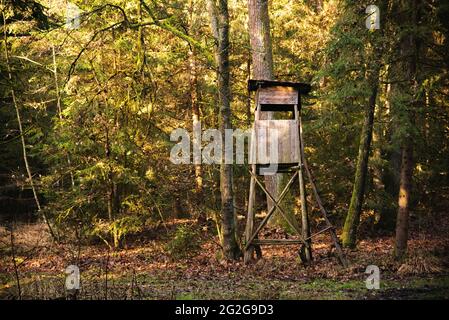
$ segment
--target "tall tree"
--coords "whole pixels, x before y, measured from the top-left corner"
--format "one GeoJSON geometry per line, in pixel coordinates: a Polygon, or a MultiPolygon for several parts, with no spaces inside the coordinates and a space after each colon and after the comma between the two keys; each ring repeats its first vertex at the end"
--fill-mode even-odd
{"type": "Polygon", "coordinates": [[[221,211],[221,220],[222,246],[225,257],[229,259],[237,259],[241,256],[241,252],[237,242],[234,205],[233,184],[233,172],[232,165],[225,163],[226,146],[225,141],[225,129],[232,129],[231,118],[231,110],[230,106],[231,102],[230,74],[229,57],[229,19],[228,4],[227,0],[218,0],[218,6],[216,0],[208,0],[208,9],[210,17],[212,31],[215,39],[215,56],[217,67],[219,100],[220,112],[220,129],[222,137],[222,154],[220,168],[221,211]]]}
{"type": "Polygon", "coordinates": [[[268,11],[268,0],[249,0],[248,3],[249,25],[249,29],[253,69],[253,78],[259,80],[273,80],[273,65],[272,44],[270,30],[270,23],[268,11]]]}
{"type": "MultiPolygon", "coordinates": [[[[377,97],[378,99],[379,79],[380,71],[382,67],[383,51],[384,46],[379,45],[383,39],[383,30],[370,30],[373,32],[368,32],[367,30],[363,30],[366,35],[366,45],[361,48],[369,59],[365,64],[365,70],[364,81],[369,92],[366,104],[363,124],[360,139],[358,154],[351,199],[342,234],[342,244],[346,247],[355,247],[357,238],[357,230],[360,220],[365,193],[368,171],[368,164],[373,134],[374,119],[377,97]]],[[[384,15],[383,24],[384,30],[387,26],[388,18],[388,13],[384,15]]],[[[375,18],[368,16],[366,19],[375,18]]]]}
{"type": "MultiPolygon", "coordinates": [[[[273,80],[273,65],[272,44],[270,30],[270,23],[268,11],[268,0],[248,0],[249,28],[251,50],[252,62],[252,75],[253,79],[262,80],[273,80]]],[[[266,189],[277,198],[278,184],[278,175],[272,175],[264,177],[266,189]]],[[[265,112],[261,114],[261,119],[272,119],[272,112],[265,112]]],[[[267,210],[271,209],[273,205],[272,200],[267,196],[267,210]]]]}
{"type": "MultiPolygon", "coordinates": [[[[198,98],[198,66],[195,48],[189,44],[188,60],[190,105],[192,114],[192,124],[194,135],[193,147],[201,147],[201,131],[200,110],[198,98]]],[[[194,150],[194,160],[195,188],[195,198],[196,206],[199,207],[203,201],[203,183],[201,159],[201,154],[200,150],[194,150]]],[[[198,27],[195,18],[195,1],[190,0],[188,10],[189,15],[188,19],[189,23],[189,32],[191,36],[195,29],[198,27]]],[[[199,223],[203,223],[206,219],[206,216],[197,207],[198,213],[197,219],[199,223]]]]}
{"type": "MultiPolygon", "coordinates": [[[[341,238],[344,246],[353,248],[356,244],[357,232],[363,205],[368,175],[368,163],[371,149],[376,103],[378,98],[379,78],[383,65],[383,53],[387,43],[382,30],[367,30],[364,24],[358,23],[360,8],[363,4],[347,1],[342,15],[335,28],[336,35],[333,46],[329,52],[333,53],[337,59],[331,67],[330,75],[338,85],[334,87],[332,97],[333,103],[344,104],[354,104],[358,107],[353,109],[357,114],[357,118],[363,114],[363,119],[359,136],[358,150],[349,208],[347,213],[341,238]]],[[[387,24],[387,13],[383,21],[383,29],[387,24]]],[[[385,1],[378,4],[384,9],[385,1]]],[[[366,16],[367,20],[371,16],[366,16]]]]}
{"type": "Polygon", "coordinates": [[[360,138],[360,142],[356,170],[352,194],[349,210],[345,222],[342,235],[342,240],[343,246],[350,247],[354,247],[356,243],[357,228],[359,223],[365,191],[365,187],[368,168],[368,162],[371,145],[373,131],[374,117],[378,86],[378,82],[379,68],[373,72],[374,74],[370,80],[370,83],[372,88],[371,95],[368,100],[363,126],[360,138]]]}
{"type": "Polygon", "coordinates": [[[398,208],[396,226],[396,232],[394,254],[397,259],[403,258],[407,249],[410,207],[410,201],[412,189],[412,177],[414,165],[413,158],[413,127],[415,111],[418,102],[419,86],[417,74],[418,48],[418,43],[416,34],[418,25],[418,1],[401,0],[399,4],[399,21],[402,25],[403,30],[400,40],[400,53],[401,61],[398,66],[400,73],[404,80],[397,85],[401,95],[405,95],[405,105],[400,107],[404,109],[401,113],[401,124],[404,130],[404,134],[401,138],[401,156],[400,179],[398,202],[398,208]]]}

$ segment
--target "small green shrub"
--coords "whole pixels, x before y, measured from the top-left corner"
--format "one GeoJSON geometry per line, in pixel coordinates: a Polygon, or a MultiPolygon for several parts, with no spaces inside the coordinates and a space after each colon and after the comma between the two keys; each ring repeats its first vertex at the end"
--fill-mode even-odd
{"type": "Polygon", "coordinates": [[[173,237],[169,242],[166,247],[167,251],[173,259],[180,259],[188,257],[194,255],[199,251],[200,247],[200,236],[199,232],[195,227],[187,225],[180,225],[176,230],[173,237]]]}

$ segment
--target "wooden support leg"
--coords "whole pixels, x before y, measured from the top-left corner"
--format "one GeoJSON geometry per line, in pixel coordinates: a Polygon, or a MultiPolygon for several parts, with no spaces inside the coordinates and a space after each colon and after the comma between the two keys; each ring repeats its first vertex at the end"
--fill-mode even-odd
{"type": "Polygon", "coordinates": [[[306,160],[304,163],[305,169],[310,181],[315,199],[317,203],[325,221],[327,226],[333,228],[330,228],[331,237],[339,259],[344,268],[348,267],[348,263],[340,246],[338,240],[338,238],[332,225],[328,218],[328,214],[323,205],[316,186],[311,172],[307,165],[307,164],[306,160]]]}
{"type": "Polygon", "coordinates": [[[332,225],[328,218],[328,214],[323,205],[316,186],[314,178],[309,167],[308,166],[307,161],[304,156],[304,151],[302,147],[304,144],[302,134],[302,126],[301,119],[299,119],[300,133],[300,140],[301,150],[303,162],[303,166],[307,175],[309,179],[310,184],[312,188],[313,194],[327,226],[328,226],[330,231],[331,237],[339,259],[342,266],[346,268],[348,264],[340,245],[339,246],[338,238],[332,225]]]}
{"type": "Polygon", "coordinates": [[[344,268],[346,268],[348,267],[348,263],[345,257],[340,245],[338,241],[338,238],[334,229],[331,230],[331,235],[334,245],[335,249],[340,262],[344,268]]]}
{"type": "MultiPolygon", "coordinates": [[[[253,233],[255,212],[254,211],[255,197],[255,193],[256,181],[254,175],[251,175],[250,186],[248,205],[247,218],[246,226],[245,231],[245,240],[247,244],[251,241],[251,237],[253,233]]],[[[253,254],[255,247],[252,245],[245,247],[244,256],[244,263],[249,263],[253,258],[253,254]]],[[[251,171],[255,174],[255,165],[252,165],[251,171]]]]}

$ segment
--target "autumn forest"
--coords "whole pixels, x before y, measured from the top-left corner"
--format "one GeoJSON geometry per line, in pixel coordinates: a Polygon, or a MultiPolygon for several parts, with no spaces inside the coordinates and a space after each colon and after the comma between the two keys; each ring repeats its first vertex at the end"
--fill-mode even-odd
{"type": "Polygon", "coordinates": [[[274,300],[357,299],[449,299],[449,3],[440,0],[84,0],[0,0],[0,299],[154,300],[239,299],[274,300]],[[271,155],[261,160],[263,151],[271,155]]]}

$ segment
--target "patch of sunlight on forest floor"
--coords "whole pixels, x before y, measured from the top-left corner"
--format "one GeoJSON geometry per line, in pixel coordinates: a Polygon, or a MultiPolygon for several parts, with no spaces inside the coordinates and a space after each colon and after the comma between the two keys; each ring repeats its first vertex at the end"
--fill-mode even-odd
{"type": "MultiPolygon", "coordinates": [[[[429,236],[423,233],[413,234],[409,243],[410,253],[406,261],[399,263],[392,259],[392,237],[365,239],[358,244],[358,250],[345,251],[351,267],[344,269],[338,264],[327,236],[323,234],[313,244],[315,262],[307,267],[300,264],[295,247],[263,247],[263,259],[247,266],[240,262],[223,261],[220,256],[220,250],[212,230],[199,230],[199,247],[184,258],[175,258],[167,252],[167,246],[177,226],[191,222],[187,221],[175,221],[168,226],[168,232],[161,226],[150,229],[140,234],[128,238],[124,248],[112,251],[105,245],[100,243],[78,246],[71,244],[55,244],[44,236],[46,230],[42,224],[26,224],[17,226],[15,234],[16,257],[23,299],[56,299],[65,297],[65,268],[72,263],[78,265],[81,271],[81,288],[78,299],[449,299],[448,238],[447,233],[429,236]],[[377,290],[367,290],[365,284],[367,265],[378,265],[381,271],[381,288],[377,290]]],[[[0,226],[0,299],[17,299],[17,284],[13,265],[8,231],[0,226]]],[[[281,230],[267,230],[270,236],[285,237],[281,230]]]]}

